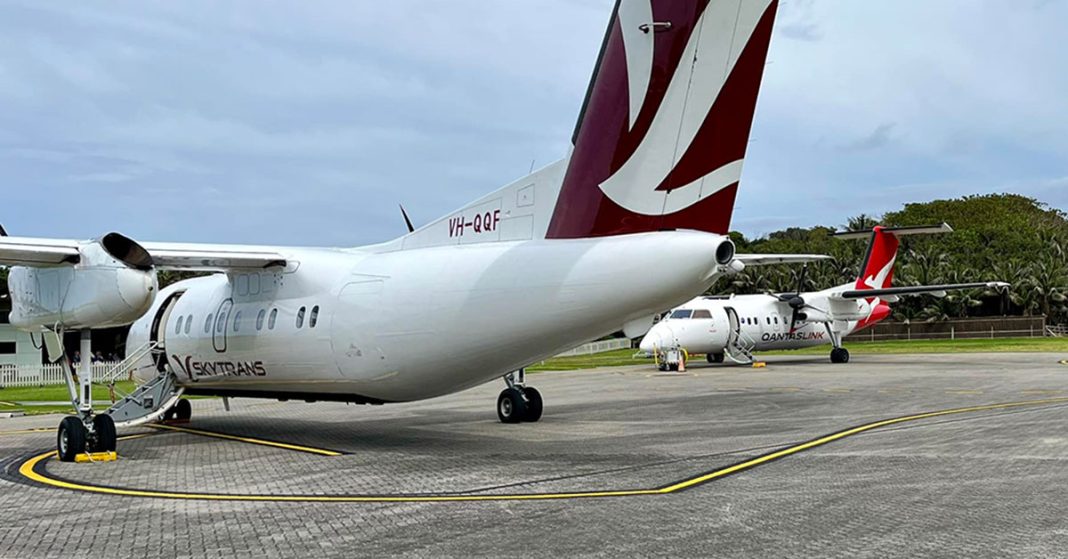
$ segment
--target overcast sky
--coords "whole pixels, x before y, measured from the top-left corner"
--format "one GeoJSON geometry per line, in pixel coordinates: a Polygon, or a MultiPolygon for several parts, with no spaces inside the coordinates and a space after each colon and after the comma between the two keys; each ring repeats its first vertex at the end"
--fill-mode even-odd
{"type": "MultiPolygon", "coordinates": [[[[13,235],[89,237],[115,230],[146,240],[351,246],[390,239],[405,232],[396,204],[403,203],[419,225],[564,155],[613,0],[348,0],[333,2],[110,2],[87,8],[83,2],[0,1],[0,220],[13,235]]],[[[842,224],[848,216],[896,209],[904,202],[990,192],[1017,192],[1068,210],[1068,0],[917,0],[886,2],[846,0],[787,0],[781,4],[733,225],[751,236],[793,225],[842,224]]]]}

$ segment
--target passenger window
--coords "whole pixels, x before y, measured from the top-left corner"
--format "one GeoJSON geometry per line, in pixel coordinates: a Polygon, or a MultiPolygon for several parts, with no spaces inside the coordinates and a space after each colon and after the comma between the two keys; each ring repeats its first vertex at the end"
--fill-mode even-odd
{"type": "Polygon", "coordinates": [[[305,312],[306,308],[302,306],[298,311],[296,317],[296,328],[300,329],[303,325],[305,312]]]}
{"type": "Polygon", "coordinates": [[[206,318],[204,328],[204,333],[208,333],[211,331],[211,327],[213,323],[213,315],[209,313],[206,318]]]}
{"type": "Polygon", "coordinates": [[[272,330],[274,329],[278,312],[277,308],[271,310],[268,321],[268,328],[272,330]]]}
{"type": "Polygon", "coordinates": [[[189,335],[191,331],[191,327],[193,320],[193,315],[191,314],[187,316],[185,327],[185,335],[189,335]]]}
{"type": "Polygon", "coordinates": [[[777,326],[779,323],[779,318],[777,315],[774,319],[774,322],[777,326]]]}
{"type": "Polygon", "coordinates": [[[771,325],[772,323],[771,317],[766,317],[766,321],[768,325],[771,325]]]}
{"type": "Polygon", "coordinates": [[[712,316],[709,310],[694,310],[692,317],[694,319],[711,319],[712,316]]]}
{"type": "Polygon", "coordinates": [[[216,325],[216,332],[221,333],[224,331],[227,318],[227,314],[222,313],[217,316],[216,325]]]}
{"type": "Polygon", "coordinates": [[[261,309],[257,315],[256,324],[256,331],[262,330],[263,325],[266,314],[266,309],[261,309]]]}
{"type": "Polygon", "coordinates": [[[176,325],[175,332],[174,332],[176,335],[181,333],[183,325],[183,321],[184,317],[180,316],[177,321],[176,325]]]}
{"type": "Polygon", "coordinates": [[[316,326],[319,312],[319,306],[317,305],[311,309],[311,313],[309,317],[309,327],[313,328],[316,326]]]}
{"type": "Polygon", "coordinates": [[[241,318],[241,311],[237,311],[234,316],[233,327],[234,332],[239,331],[241,318]]]}

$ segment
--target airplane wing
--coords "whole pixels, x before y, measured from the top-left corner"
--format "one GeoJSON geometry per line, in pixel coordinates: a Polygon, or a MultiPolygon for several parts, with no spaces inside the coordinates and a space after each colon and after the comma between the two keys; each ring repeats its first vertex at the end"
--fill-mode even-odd
{"type": "Polygon", "coordinates": [[[157,269],[195,271],[225,271],[233,269],[256,269],[287,266],[286,258],[278,252],[267,248],[201,244],[157,243],[143,243],[142,246],[149,252],[157,269]]]}
{"type": "Polygon", "coordinates": [[[2,236],[0,240],[0,265],[55,266],[67,264],[74,264],[80,262],[80,255],[77,242],[73,241],[2,236]]]}
{"type": "Polygon", "coordinates": [[[979,282],[977,283],[936,285],[928,286],[906,286],[867,290],[851,290],[833,294],[831,299],[863,299],[875,297],[886,298],[906,295],[927,294],[938,296],[944,296],[947,291],[974,289],[1000,289],[1007,288],[1010,284],[1003,282],[979,282]]]}
{"type": "MultiPolygon", "coordinates": [[[[142,247],[147,250],[155,268],[165,270],[208,271],[225,271],[235,269],[259,269],[286,265],[286,257],[269,247],[252,247],[224,245],[167,243],[142,243],[142,247]]],[[[0,265],[15,266],[56,266],[76,264],[81,260],[80,246],[95,242],[58,239],[0,236],[0,265]]]]}
{"type": "Polygon", "coordinates": [[[805,254],[736,254],[734,258],[747,266],[757,266],[779,264],[804,263],[829,260],[833,260],[833,257],[825,255],[805,254]]]}

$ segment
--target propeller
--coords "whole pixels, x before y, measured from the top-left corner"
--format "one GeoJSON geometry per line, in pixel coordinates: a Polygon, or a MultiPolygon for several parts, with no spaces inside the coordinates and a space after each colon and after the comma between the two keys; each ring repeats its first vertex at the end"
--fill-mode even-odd
{"type": "Polygon", "coordinates": [[[807,315],[801,311],[808,305],[802,295],[802,290],[804,289],[808,266],[806,263],[802,268],[798,281],[797,290],[792,293],[770,294],[775,297],[781,302],[787,303],[791,307],[792,311],[790,325],[790,334],[796,330],[796,322],[807,320],[807,315]]]}

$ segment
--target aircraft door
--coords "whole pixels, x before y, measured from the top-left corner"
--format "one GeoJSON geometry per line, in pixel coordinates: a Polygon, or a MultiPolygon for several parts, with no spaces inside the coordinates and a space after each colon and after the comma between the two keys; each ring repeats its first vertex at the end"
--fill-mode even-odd
{"type": "MultiPolygon", "coordinates": [[[[149,341],[157,344],[155,349],[153,349],[151,354],[157,370],[161,372],[165,371],[167,363],[166,344],[166,336],[171,312],[174,308],[178,300],[186,291],[177,291],[169,296],[160,306],[152,322],[149,333],[149,341]]],[[[126,347],[127,356],[138,349],[126,347]]]]}
{"type": "Polygon", "coordinates": [[[217,311],[212,333],[213,346],[216,352],[222,353],[227,350],[227,330],[228,318],[233,306],[233,300],[227,297],[220,305],[217,311]]]}

